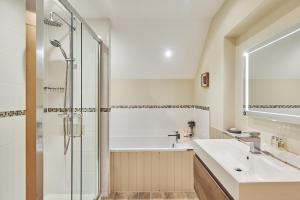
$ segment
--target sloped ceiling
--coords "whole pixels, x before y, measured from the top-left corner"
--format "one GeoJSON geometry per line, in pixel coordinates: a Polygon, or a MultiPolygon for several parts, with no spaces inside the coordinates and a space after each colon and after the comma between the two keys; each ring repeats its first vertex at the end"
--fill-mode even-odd
{"type": "Polygon", "coordinates": [[[111,57],[112,77],[123,79],[189,79],[194,77],[196,72],[211,20],[225,0],[72,0],[70,1],[82,16],[87,19],[97,19],[110,18],[112,30],[111,50],[112,52],[111,57]]]}

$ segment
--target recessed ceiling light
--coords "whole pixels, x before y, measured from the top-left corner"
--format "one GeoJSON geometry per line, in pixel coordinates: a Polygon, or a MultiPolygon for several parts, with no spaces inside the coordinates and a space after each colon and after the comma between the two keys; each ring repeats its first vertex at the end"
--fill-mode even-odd
{"type": "Polygon", "coordinates": [[[169,49],[165,50],[165,53],[164,54],[166,58],[171,58],[173,55],[173,51],[169,49]]]}

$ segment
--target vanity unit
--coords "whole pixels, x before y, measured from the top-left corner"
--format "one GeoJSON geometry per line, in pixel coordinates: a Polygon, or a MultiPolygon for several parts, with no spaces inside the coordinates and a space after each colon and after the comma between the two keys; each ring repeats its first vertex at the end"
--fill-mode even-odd
{"type": "Polygon", "coordinates": [[[250,153],[250,147],[247,145],[234,139],[219,139],[215,140],[194,140],[194,147],[195,154],[194,159],[194,188],[200,200],[228,200],[232,199],[239,200],[300,200],[300,170],[286,164],[268,155],[262,154],[256,154],[250,153]]]}
{"type": "Polygon", "coordinates": [[[194,157],[193,161],[194,175],[194,188],[200,200],[207,200],[211,199],[226,200],[233,199],[223,186],[207,167],[199,157],[195,154],[194,157]]]}

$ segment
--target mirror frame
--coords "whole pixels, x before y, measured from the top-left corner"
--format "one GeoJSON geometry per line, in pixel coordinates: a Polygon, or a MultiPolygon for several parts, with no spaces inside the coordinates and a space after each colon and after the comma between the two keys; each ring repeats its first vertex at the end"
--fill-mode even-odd
{"type": "Polygon", "coordinates": [[[274,36],[269,39],[254,46],[254,47],[250,48],[244,52],[244,106],[244,110],[243,114],[246,116],[258,118],[275,121],[284,122],[295,124],[300,124],[300,115],[293,115],[278,113],[267,112],[261,111],[256,111],[250,110],[249,105],[249,55],[266,47],[277,42],[290,36],[296,33],[300,32],[300,22],[292,27],[281,33],[274,36]]]}

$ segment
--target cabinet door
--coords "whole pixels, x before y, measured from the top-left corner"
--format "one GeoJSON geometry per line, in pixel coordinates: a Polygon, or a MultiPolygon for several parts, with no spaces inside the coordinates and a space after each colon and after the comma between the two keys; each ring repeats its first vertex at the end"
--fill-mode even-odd
{"type": "Polygon", "coordinates": [[[229,200],[233,198],[228,197],[226,194],[214,179],[200,161],[195,155],[194,157],[194,187],[197,194],[200,200],[229,200]]]}

